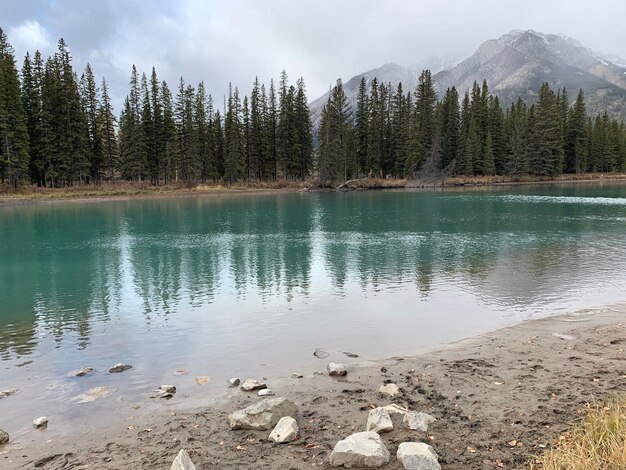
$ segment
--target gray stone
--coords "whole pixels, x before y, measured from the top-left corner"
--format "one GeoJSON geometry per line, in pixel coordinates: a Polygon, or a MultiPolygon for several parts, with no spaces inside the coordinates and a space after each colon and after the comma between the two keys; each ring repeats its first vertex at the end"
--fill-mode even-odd
{"type": "Polygon", "coordinates": [[[286,416],[281,418],[270,434],[267,440],[277,443],[285,443],[290,442],[296,439],[298,432],[298,427],[297,423],[295,419],[289,416],[286,416]]]}
{"type": "Polygon", "coordinates": [[[3,430],[1,428],[0,430],[0,445],[3,445],[8,443],[9,441],[9,434],[3,430]]]}
{"type": "Polygon", "coordinates": [[[396,404],[391,404],[383,407],[383,408],[389,412],[390,416],[394,417],[395,416],[404,416],[405,414],[410,412],[410,410],[406,408],[400,406],[396,404]]]}
{"type": "Polygon", "coordinates": [[[258,396],[262,396],[260,397],[267,396],[275,396],[275,393],[271,390],[267,388],[266,388],[258,391],[258,396]]]}
{"type": "Polygon", "coordinates": [[[132,366],[127,364],[122,363],[118,363],[109,369],[110,374],[111,373],[120,373],[132,368],[132,366]]]}
{"type": "Polygon", "coordinates": [[[74,370],[69,373],[68,372],[68,377],[81,377],[89,375],[93,373],[94,369],[90,367],[86,367],[78,370],[74,370]]]}
{"type": "Polygon", "coordinates": [[[172,464],[170,470],[196,470],[195,466],[192,462],[186,450],[181,449],[172,464]]]}
{"type": "Polygon", "coordinates": [[[13,389],[9,389],[1,391],[0,392],[0,399],[5,398],[18,392],[18,389],[16,388],[11,388],[13,389]]]}
{"type": "Polygon", "coordinates": [[[387,384],[380,387],[379,392],[381,394],[384,396],[390,397],[394,397],[396,395],[400,392],[399,388],[396,384],[390,383],[391,384],[387,384]]]}
{"type": "Polygon", "coordinates": [[[280,419],[286,416],[297,417],[298,409],[296,404],[283,397],[263,399],[252,405],[244,409],[236,411],[228,416],[231,429],[268,430],[277,424],[280,419]]]}
{"type": "Polygon", "coordinates": [[[367,431],[353,434],[338,442],[335,446],[330,456],[329,463],[334,467],[344,466],[348,468],[357,467],[380,467],[389,463],[390,458],[390,454],[378,433],[367,431]]]}
{"type": "Polygon", "coordinates": [[[33,426],[37,429],[43,429],[47,427],[48,423],[48,418],[44,416],[38,418],[33,421],[33,426]]]}
{"type": "Polygon", "coordinates": [[[240,379],[238,378],[232,378],[228,380],[227,383],[229,387],[235,387],[239,385],[240,383],[240,379]]]}
{"type": "Polygon", "coordinates": [[[291,374],[291,378],[298,379],[303,378],[303,375],[298,373],[295,373],[295,372],[291,374]]]}
{"type": "Polygon", "coordinates": [[[420,412],[410,412],[405,414],[403,420],[402,424],[406,427],[412,430],[417,430],[427,432],[429,424],[430,424],[436,421],[436,418],[426,413],[420,412]]]}
{"type": "Polygon", "coordinates": [[[257,380],[252,379],[248,379],[241,385],[240,389],[243,391],[252,391],[267,388],[266,384],[257,380]]]}
{"type": "Polygon", "coordinates": [[[377,408],[370,410],[368,417],[366,428],[367,431],[371,431],[381,434],[379,433],[389,432],[393,430],[393,424],[388,411],[381,407],[377,407],[377,408]]]}
{"type": "Polygon", "coordinates": [[[177,390],[176,386],[172,385],[160,385],[156,391],[159,392],[166,393],[175,394],[177,390]]]}
{"type": "Polygon", "coordinates": [[[438,461],[438,457],[433,448],[429,444],[414,442],[400,443],[397,453],[397,458],[403,465],[406,470],[441,470],[441,467],[438,461]]]}
{"type": "Polygon", "coordinates": [[[333,363],[331,362],[327,367],[328,372],[330,376],[345,376],[347,375],[347,371],[344,365],[339,363],[333,363]]]}

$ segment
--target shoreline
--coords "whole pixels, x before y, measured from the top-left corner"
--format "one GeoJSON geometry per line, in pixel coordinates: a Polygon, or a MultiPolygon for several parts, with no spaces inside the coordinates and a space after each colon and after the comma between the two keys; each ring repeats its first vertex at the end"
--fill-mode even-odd
{"type": "Polygon", "coordinates": [[[55,202],[118,201],[171,198],[178,197],[220,197],[246,195],[264,195],[306,193],[394,190],[433,191],[450,191],[468,189],[486,189],[492,187],[499,187],[539,185],[586,184],[604,183],[609,184],[626,182],[626,173],[615,173],[611,174],[593,173],[594,174],[564,175],[554,178],[532,178],[521,180],[498,176],[492,177],[457,177],[445,179],[441,182],[414,184],[406,180],[396,179],[351,180],[355,185],[340,189],[316,187],[305,181],[276,182],[279,184],[255,186],[224,186],[220,184],[202,185],[187,188],[179,187],[165,187],[128,184],[124,186],[118,185],[90,186],[59,189],[44,188],[29,192],[0,193],[0,205],[51,203],[55,202]]]}
{"type": "MultiPolygon", "coordinates": [[[[395,357],[349,366],[347,378],[338,379],[314,373],[299,379],[283,378],[267,384],[276,394],[294,400],[299,406],[300,438],[290,444],[277,446],[267,442],[267,432],[229,430],[227,414],[259,400],[256,392],[246,393],[224,387],[227,396],[202,403],[174,403],[85,435],[66,437],[55,436],[54,423],[44,432],[33,430],[0,449],[2,468],[19,468],[39,463],[40,468],[60,468],[67,462],[79,468],[90,467],[117,469],[140,466],[167,468],[180,448],[186,448],[198,468],[329,468],[328,458],[335,443],[353,432],[364,430],[369,404],[385,405],[391,403],[432,414],[438,419],[426,433],[406,430],[398,426],[391,432],[381,436],[394,456],[399,443],[414,440],[425,441],[434,447],[445,469],[488,468],[520,468],[550,443],[578,417],[585,404],[605,399],[622,390],[626,379],[626,331],[622,323],[626,317],[626,304],[535,319],[446,345],[433,351],[405,357],[395,357]],[[379,386],[389,382],[398,384],[402,393],[392,399],[384,399],[378,393],[379,386]]],[[[388,469],[402,468],[393,456],[388,469]]],[[[328,360],[319,360],[321,370],[328,360]]]]}

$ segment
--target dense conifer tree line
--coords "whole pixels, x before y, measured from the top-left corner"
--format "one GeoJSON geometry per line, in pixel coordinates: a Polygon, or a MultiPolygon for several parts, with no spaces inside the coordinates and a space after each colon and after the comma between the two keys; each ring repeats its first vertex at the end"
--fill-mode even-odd
{"type": "Polygon", "coordinates": [[[402,177],[406,178],[461,175],[470,176],[508,175],[514,177],[527,175],[550,176],[569,173],[626,171],[626,126],[604,113],[593,118],[587,116],[583,90],[572,104],[565,90],[553,91],[546,83],[539,89],[536,103],[529,105],[520,99],[504,110],[497,96],[490,93],[486,82],[481,85],[476,84],[461,97],[455,88],[447,89],[442,99],[437,99],[430,72],[426,70],[421,74],[416,91],[405,91],[400,83],[395,89],[374,79],[369,84],[362,78],[354,112],[348,108],[341,80],[334,86],[323,110],[319,133],[318,167],[321,180],[327,182],[360,177],[402,177]]]}
{"type": "Polygon", "coordinates": [[[79,77],[72,65],[72,57],[62,38],[55,54],[45,60],[39,52],[25,55],[20,74],[8,37],[0,29],[0,182],[16,187],[23,184],[56,187],[122,179],[155,184],[303,179],[315,175],[324,185],[357,177],[427,177],[439,175],[556,175],[564,173],[625,171],[626,167],[626,127],[606,114],[588,117],[582,89],[572,103],[564,90],[553,91],[546,83],[539,89],[536,103],[529,105],[520,99],[504,110],[497,97],[490,93],[487,84],[475,85],[462,96],[452,87],[438,100],[429,70],[422,73],[415,91],[376,81],[361,81],[355,110],[350,107],[340,79],[332,89],[321,116],[314,149],[313,130],[303,78],[291,85],[284,70],[276,86],[272,80],[268,87],[255,79],[250,96],[242,96],[237,88],[231,88],[223,103],[215,103],[202,82],[193,87],[182,79],[173,87],[158,78],[155,68],[147,75],[132,66],[128,94],[116,119],[106,79],[97,80],[89,63],[79,77]]]}

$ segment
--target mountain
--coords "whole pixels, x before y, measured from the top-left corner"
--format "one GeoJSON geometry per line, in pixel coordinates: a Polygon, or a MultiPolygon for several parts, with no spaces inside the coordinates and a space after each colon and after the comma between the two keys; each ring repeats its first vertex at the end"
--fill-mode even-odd
{"type": "Polygon", "coordinates": [[[547,81],[553,89],[566,89],[572,102],[580,88],[584,90],[590,115],[607,110],[613,116],[626,117],[626,67],[619,65],[583,46],[576,40],[567,36],[541,33],[530,30],[515,30],[496,39],[484,42],[473,55],[450,69],[435,74],[433,78],[437,92],[441,94],[449,87],[456,86],[459,91],[463,92],[471,88],[474,81],[480,82],[487,80],[490,90],[499,96],[503,105],[508,105],[519,97],[530,102],[535,100],[540,86],[547,81]]]}
{"type": "MultiPolygon", "coordinates": [[[[503,106],[507,106],[519,97],[529,102],[535,101],[540,85],[547,81],[553,89],[566,89],[572,102],[580,88],[584,89],[589,115],[607,111],[611,116],[626,119],[626,61],[616,56],[595,52],[568,36],[542,33],[531,30],[514,30],[496,39],[492,39],[483,43],[473,55],[449,68],[442,59],[432,58],[414,66],[408,67],[395,64],[386,64],[379,68],[357,75],[343,85],[349,101],[354,109],[361,77],[365,77],[368,84],[375,77],[380,81],[396,86],[401,81],[405,90],[414,90],[421,70],[428,68],[432,72],[436,90],[440,98],[448,87],[455,86],[461,94],[470,89],[475,81],[479,83],[486,79],[491,92],[499,96],[503,106]]],[[[328,93],[309,104],[314,125],[318,124],[322,109],[328,97],[328,93]]]]}
{"type": "MultiPolygon", "coordinates": [[[[362,78],[365,77],[368,89],[372,79],[376,77],[379,82],[390,83],[395,87],[398,83],[402,83],[405,91],[414,90],[417,85],[418,78],[422,70],[428,69],[435,73],[446,69],[455,63],[453,57],[449,59],[433,56],[411,66],[404,66],[393,63],[387,63],[380,67],[360,74],[353,77],[343,84],[345,93],[349,103],[353,110],[355,109],[359,86],[362,78]]],[[[321,112],[328,99],[330,91],[310,103],[310,111],[313,123],[316,128],[321,118],[321,112]]]]}

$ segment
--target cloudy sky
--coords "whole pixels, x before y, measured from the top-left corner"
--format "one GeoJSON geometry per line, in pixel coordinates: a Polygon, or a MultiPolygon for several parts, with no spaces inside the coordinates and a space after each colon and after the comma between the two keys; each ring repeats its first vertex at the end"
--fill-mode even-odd
{"type": "Polygon", "coordinates": [[[619,0],[570,1],[532,0],[272,0],[0,0],[0,23],[15,48],[20,66],[26,50],[40,49],[45,56],[53,53],[59,37],[64,37],[71,49],[75,67],[80,72],[89,61],[96,74],[108,78],[117,107],[126,93],[131,64],[148,73],[154,65],[160,78],[165,79],[174,87],[181,75],[191,84],[203,80],[214,97],[223,96],[230,81],[247,94],[255,75],[267,82],[284,68],[292,79],[303,76],[311,99],[318,97],[339,77],[345,79],[388,62],[410,65],[434,55],[462,58],[472,53],[484,40],[497,37],[513,29],[528,29],[570,35],[592,49],[626,57],[626,2],[619,0]]]}

